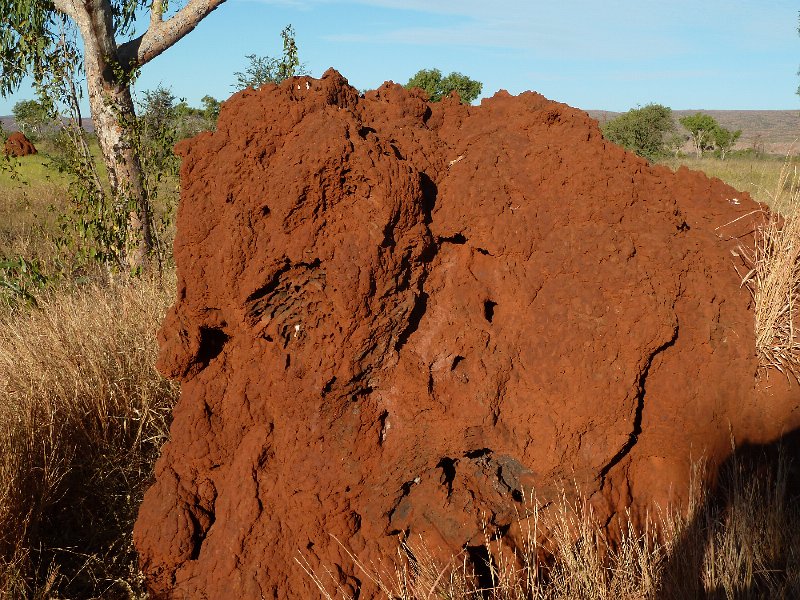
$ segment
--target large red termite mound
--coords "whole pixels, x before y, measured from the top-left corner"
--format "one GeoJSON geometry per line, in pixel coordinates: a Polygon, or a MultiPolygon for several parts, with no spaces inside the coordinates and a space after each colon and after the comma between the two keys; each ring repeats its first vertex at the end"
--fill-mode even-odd
{"type": "Polygon", "coordinates": [[[353,556],[366,565],[392,558],[400,536],[422,536],[443,556],[483,542],[482,524],[513,545],[513,522],[534,503],[556,499],[564,482],[589,498],[599,517],[611,517],[625,507],[667,503],[685,496],[691,461],[704,456],[714,466],[730,452],[730,440],[767,442],[797,423],[796,403],[778,377],[770,393],[758,387],[751,300],[734,269],[738,245],[748,240],[758,206],[746,195],[699,173],[650,165],[604,140],[595,121],[580,111],[529,92],[516,97],[501,92],[474,108],[452,99],[430,105],[420,94],[389,83],[362,96],[333,70],[320,79],[302,78],[239,93],[225,103],[217,130],[180,145],[182,192],[175,249],[179,295],[162,328],[159,369],[183,384],[170,435],[134,530],[141,565],[157,598],[312,598],[319,592],[295,560],[301,553],[312,569],[331,569],[343,587],[371,599],[376,589],[353,564],[353,556]]]}

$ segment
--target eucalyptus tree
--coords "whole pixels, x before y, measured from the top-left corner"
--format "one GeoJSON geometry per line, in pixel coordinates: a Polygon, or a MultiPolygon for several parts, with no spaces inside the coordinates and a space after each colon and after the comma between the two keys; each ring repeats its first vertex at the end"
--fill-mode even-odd
{"type": "Polygon", "coordinates": [[[53,124],[51,117],[45,105],[35,100],[23,100],[16,103],[12,109],[15,123],[20,130],[33,142],[37,142],[47,128],[53,124]]]}
{"type": "Polygon", "coordinates": [[[0,14],[5,15],[0,24],[0,93],[5,95],[17,89],[25,76],[31,76],[37,89],[45,89],[50,79],[64,76],[63,56],[78,56],[85,77],[91,114],[108,175],[111,192],[118,211],[127,211],[127,240],[135,240],[135,247],[126,259],[132,268],[144,267],[153,245],[150,208],[137,149],[135,111],[130,88],[140,68],[188,34],[224,0],[188,0],[167,18],[168,0],[0,0],[0,14]],[[145,32],[136,36],[136,25],[144,19],[149,25],[145,32]],[[64,33],[75,31],[81,37],[82,48],[64,33]]]}
{"type": "Polygon", "coordinates": [[[725,160],[726,155],[733,147],[741,136],[742,132],[741,130],[730,130],[718,125],[713,132],[714,143],[716,148],[719,153],[722,160],[725,160]]]}

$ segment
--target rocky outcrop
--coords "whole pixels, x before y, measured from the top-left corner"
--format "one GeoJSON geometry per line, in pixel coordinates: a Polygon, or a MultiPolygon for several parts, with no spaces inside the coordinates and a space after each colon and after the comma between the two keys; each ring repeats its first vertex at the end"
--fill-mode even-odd
{"type": "Polygon", "coordinates": [[[170,435],[136,523],[135,542],[152,592],[163,598],[314,598],[317,588],[294,560],[301,552],[313,569],[331,568],[343,588],[373,598],[373,585],[352,563],[391,560],[400,536],[422,536],[442,555],[483,543],[482,522],[504,543],[515,544],[515,523],[533,504],[548,505],[566,484],[589,498],[600,518],[610,518],[624,508],[679,501],[685,496],[691,461],[705,456],[712,466],[729,454],[731,435],[754,442],[773,439],[798,420],[790,392],[778,377],[768,393],[758,386],[750,299],[734,270],[735,248],[752,233],[755,205],[747,195],[696,172],[657,167],[608,143],[587,114],[530,92],[513,97],[503,91],[474,108],[449,99],[435,105],[393,83],[361,95],[333,70],[318,80],[306,77],[239,93],[225,103],[216,131],[180,144],[182,193],[175,246],[179,294],[161,332],[160,370],[183,384],[170,435]]]}
{"type": "Polygon", "coordinates": [[[37,150],[31,141],[21,132],[17,131],[10,134],[7,139],[4,146],[4,153],[8,156],[20,157],[24,156],[37,154],[37,150]]]}

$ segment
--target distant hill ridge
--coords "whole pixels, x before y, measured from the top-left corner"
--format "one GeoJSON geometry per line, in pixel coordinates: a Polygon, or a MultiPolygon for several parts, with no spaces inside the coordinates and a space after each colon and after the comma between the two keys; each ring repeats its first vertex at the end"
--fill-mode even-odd
{"type": "MultiPolygon", "coordinates": [[[[695,110],[673,110],[676,119],[699,112],[711,115],[724,127],[733,130],[742,129],[742,136],[736,148],[745,148],[760,146],[766,153],[785,154],[791,150],[794,154],[800,153],[800,109],[796,110],[714,110],[699,109],[695,110]]],[[[623,114],[619,112],[591,109],[587,113],[601,124],[623,114]]],[[[10,132],[18,129],[12,116],[1,116],[0,121],[5,131],[10,132]]],[[[85,128],[89,131],[94,131],[91,119],[83,119],[85,128]]]]}
{"type": "MultiPolygon", "coordinates": [[[[14,117],[10,115],[6,116],[0,116],[0,123],[6,133],[11,132],[19,130],[14,120],[14,117]]],[[[93,121],[89,118],[83,118],[82,121],[84,127],[87,131],[92,132],[94,131],[93,121]]]]}

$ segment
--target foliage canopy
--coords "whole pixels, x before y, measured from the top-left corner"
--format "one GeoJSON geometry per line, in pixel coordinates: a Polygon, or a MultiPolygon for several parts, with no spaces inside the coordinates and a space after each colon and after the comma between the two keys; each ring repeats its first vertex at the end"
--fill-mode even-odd
{"type": "Polygon", "coordinates": [[[603,134],[608,140],[652,161],[666,153],[670,134],[675,134],[676,128],[670,108],[659,104],[650,104],[643,107],[632,109],[616,118],[609,121],[602,126],[603,134]]]}
{"type": "Polygon", "coordinates": [[[194,29],[196,25],[225,0],[186,0],[184,6],[166,18],[170,0],[0,0],[0,68],[0,94],[5,95],[17,88],[26,75],[31,75],[38,97],[55,113],[56,104],[67,105],[76,129],[70,138],[78,142],[78,156],[88,161],[92,160],[85,141],[79,142],[81,122],[76,74],[85,76],[94,125],[104,162],[109,186],[105,187],[93,176],[91,197],[82,199],[81,205],[107,205],[111,217],[120,221],[114,228],[124,232],[115,238],[119,243],[118,257],[134,271],[144,269],[154,248],[151,204],[138,153],[137,122],[130,87],[142,66],[166,50],[194,29]],[[143,34],[136,36],[135,25],[149,23],[143,34]],[[101,200],[109,192],[111,201],[101,200]]]}
{"type": "Polygon", "coordinates": [[[430,101],[437,102],[453,92],[457,92],[462,102],[471,103],[480,95],[483,86],[481,82],[476,81],[459,72],[452,72],[445,77],[439,69],[421,69],[411,77],[404,87],[408,89],[419,88],[427,92],[430,101]]]}
{"type": "Polygon", "coordinates": [[[709,115],[699,112],[695,114],[682,117],[679,121],[690,133],[697,149],[701,154],[703,150],[708,149],[713,139],[713,131],[718,125],[717,121],[709,115]]]}
{"type": "MultiPolygon", "coordinates": [[[[26,75],[31,75],[37,87],[53,75],[52,65],[58,62],[65,52],[74,55],[78,53],[74,40],[74,25],[53,0],[0,0],[0,14],[4,15],[4,22],[0,27],[0,65],[2,69],[0,80],[0,94],[5,95],[16,89],[26,75]]],[[[114,36],[124,36],[132,32],[137,10],[151,6],[151,0],[108,0],[107,5],[114,36]]]]}
{"type": "Polygon", "coordinates": [[[203,108],[203,115],[205,119],[211,123],[215,124],[219,116],[221,106],[221,102],[215,98],[209,95],[205,95],[201,100],[203,108]]]}
{"type": "Polygon", "coordinates": [[[13,105],[12,112],[16,124],[23,133],[32,141],[36,141],[41,137],[48,125],[52,124],[54,120],[51,113],[45,104],[34,100],[22,100],[13,105]]]}
{"type": "Polygon", "coordinates": [[[715,146],[721,157],[724,160],[726,153],[731,150],[734,145],[743,132],[740,130],[732,131],[718,125],[713,132],[715,146]]]}

